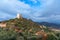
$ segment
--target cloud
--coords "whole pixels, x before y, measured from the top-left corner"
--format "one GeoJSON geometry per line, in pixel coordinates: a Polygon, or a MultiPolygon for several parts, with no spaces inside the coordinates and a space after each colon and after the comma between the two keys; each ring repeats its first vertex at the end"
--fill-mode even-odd
{"type": "Polygon", "coordinates": [[[43,5],[40,5],[40,7],[36,9],[33,13],[34,13],[32,18],[33,18],[34,21],[42,22],[40,21],[44,22],[43,21],[56,23],[60,23],[59,21],[60,19],[60,0],[41,0],[41,4],[43,5]]]}
{"type": "Polygon", "coordinates": [[[4,19],[8,17],[9,18],[14,18],[16,15],[18,11],[22,14],[23,17],[32,19],[33,21],[40,22],[46,21],[47,22],[60,23],[59,20],[60,22],[60,0],[22,0],[24,1],[18,0],[0,0],[0,19],[3,18],[4,19]],[[31,4],[31,2],[32,2],[32,3],[31,4]],[[1,4],[2,4],[2,5],[1,6],[1,4]],[[2,16],[2,17],[1,18],[1,16],[2,16]]]}
{"type": "MultiPolygon", "coordinates": [[[[31,9],[29,5],[24,3],[25,3],[17,0],[6,0],[4,1],[4,0],[2,0],[2,1],[0,0],[0,11],[3,11],[4,13],[1,14],[0,12],[0,15],[2,15],[3,16],[6,15],[7,16],[6,14],[11,15],[12,16],[13,15],[13,16],[16,16],[17,13],[19,11],[20,13],[27,14],[28,15],[28,13],[30,12],[29,10],[31,9]],[[1,4],[2,4],[2,5],[1,4]],[[2,14],[3,14],[3,15],[2,14]]],[[[14,18],[12,17],[12,18],[14,18]]]]}

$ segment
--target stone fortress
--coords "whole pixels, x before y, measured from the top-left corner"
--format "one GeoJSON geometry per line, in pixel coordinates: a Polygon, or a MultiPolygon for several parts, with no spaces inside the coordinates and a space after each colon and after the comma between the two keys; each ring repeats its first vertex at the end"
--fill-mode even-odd
{"type": "Polygon", "coordinates": [[[19,12],[16,17],[16,18],[20,19],[18,18],[22,18],[22,16],[19,12]]]}

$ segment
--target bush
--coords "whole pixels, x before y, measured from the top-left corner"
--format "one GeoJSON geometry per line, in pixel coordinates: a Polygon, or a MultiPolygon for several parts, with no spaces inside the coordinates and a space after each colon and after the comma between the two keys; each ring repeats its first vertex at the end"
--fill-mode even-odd
{"type": "Polygon", "coordinates": [[[16,32],[15,32],[12,30],[7,31],[2,29],[0,31],[0,40],[16,40],[16,32]]]}

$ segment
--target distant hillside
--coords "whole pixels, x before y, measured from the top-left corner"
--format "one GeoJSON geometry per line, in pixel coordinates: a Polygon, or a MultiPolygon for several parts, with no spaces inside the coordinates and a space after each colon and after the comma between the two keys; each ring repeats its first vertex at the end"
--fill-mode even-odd
{"type": "Polygon", "coordinates": [[[60,29],[60,24],[51,23],[47,22],[39,22],[41,23],[37,22],[37,24],[47,26],[47,27],[58,28],[60,29]]]}

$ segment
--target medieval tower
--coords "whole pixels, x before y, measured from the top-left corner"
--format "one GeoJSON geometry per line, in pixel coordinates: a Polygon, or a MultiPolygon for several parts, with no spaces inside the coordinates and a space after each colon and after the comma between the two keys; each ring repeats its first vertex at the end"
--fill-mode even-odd
{"type": "Polygon", "coordinates": [[[16,18],[21,19],[22,17],[23,16],[19,13],[18,12],[16,18]]]}

